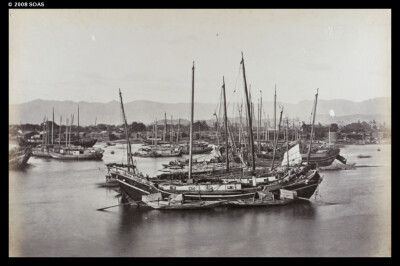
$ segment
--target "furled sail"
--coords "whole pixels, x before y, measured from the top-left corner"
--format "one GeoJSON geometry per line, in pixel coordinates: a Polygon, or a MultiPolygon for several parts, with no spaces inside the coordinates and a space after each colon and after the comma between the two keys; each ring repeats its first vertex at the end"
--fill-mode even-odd
{"type": "Polygon", "coordinates": [[[288,161],[287,154],[289,152],[289,166],[291,166],[300,165],[302,161],[302,157],[300,151],[299,144],[296,144],[295,146],[288,150],[290,151],[287,152],[285,152],[283,158],[281,166],[286,166],[288,165],[288,161]]]}

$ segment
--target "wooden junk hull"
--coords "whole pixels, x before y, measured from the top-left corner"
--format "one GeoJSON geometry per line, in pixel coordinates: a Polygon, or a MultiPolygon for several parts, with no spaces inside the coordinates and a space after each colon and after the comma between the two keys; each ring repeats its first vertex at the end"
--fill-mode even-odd
{"type": "Polygon", "coordinates": [[[297,196],[302,198],[306,198],[308,199],[313,195],[317,188],[319,184],[322,180],[321,177],[317,171],[315,171],[312,176],[306,179],[301,180],[301,181],[294,182],[283,185],[282,188],[288,190],[297,192],[297,196]]]}
{"type": "Polygon", "coordinates": [[[31,156],[31,150],[26,150],[28,151],[20,151],[16,154],[9,156],[9,168],[14,169],[20,169],[26,166],[26,165],[28,161],[31,156]]]}
{"type": "MultiPolygon", "coordinates": [[[[321,167],[328,166],[332,164],[337,158],[341,163],[346,164],[346,159],[338,153],[341,151],[338,149],[330,149],[320,153],[311,153],[310,156],[309,163],[321,167]]],[[[273,159],[271,154],[257,154],[257,158],[256,161],[258,166],[268,167],[272,166],[273,159]]],[[[282,163],[283,157],[277,154],[275,158],[274,165],[279,165],[282,163]]],[[[307,161],[307,153],[301,153],[302,161],[305,162],[307,161]]]]}
{"type": "Polygon", "coordinates": [[[153,158],[162,157],[160,156],[159,155],[154,153],[155,154],[145,154],[137,153],[133,153],[132,156],[135,157],[149,158],[153,158]]]}
{"type": "Polygon", "coordinates": [[[120,187],[123,193],[127,195],[130,198],[135,201],[141,201],[142,197],[142,196],[151,194],[159,192],[157,188],[150,184],[147,184],[141,181],[133,179],[133,178],[122,175],[124,174],[119,174],[111,173],[111,175],[116,177],[120,187]]]}
{"type": "MultiPolygon", "coordinates": [[[[194,150],[193,149],[192,154],[205,154],[209,153],[214,149],[211,147],[205,147],[207,148],[194,150]]],[[[182,153],[188,155],[189,153],[190,152],[186,149],[184,149],[183,148],[182,153]]]]}
{"type": "Polygon", "coordinates": [[[225,201],[221,201],[195,202],[191,202],[180,204],[168,204],[168,202],[162,201],[160,202],[147,202],[146,204],[151,207],[155,209],[162,210],[187,210],[204,209],[208,209],[223,205],[225,201]]]}
{"type": "Polygon", "coordinates": [[[111,176],[117,179],[119,183],[121,190],[125,193],[132,199],[136,201],[141,201],[143,195],[147,195],[155,193],[161,193],[164,198],[177,194],[183,194],[184,200],[199,200],[208,201],[229,200],[246,199],[254,197],[257,190],[262,190],[258,187],[247,189],[228,191],[191,191],[177,192],[162,190],[154,186],[152,182],[128,175],[125,173],[121,173],[111,172],[111,176]]]}
{"type": "Polygon", "coordinates": [[[85,147],[90,148],[88,147],[92,147],[96,144],[97,140],[98,139],[91,139],[87,140],[79,140],[71,141],[70,144],[73,145],[85,147]]]}
{"type": "Polygon", "coordinates": [[[182,156],[182,152],[180,151],[156,151],[155,150],[145,153],[136,152],[131,156],[138,157],[150,158],[165,157],[178,157],[182,156]]]}
{"type": "Polygon", "coordinates": [[[201,193],[189,192],[187,192],[183,193],[184,198],[190,200],[199,200],[210,201],[233,200],[246,199],[253,198],[255,193],[257,189],[253,189],[245,189],[241,191],[229,192],[217,192],[219,191],[211,192],[205,192],[201,191],[201,193]]]}
{"type": "MultiPolygon", "coordinates": [[[[314,164],[321,167],[326,166],[330,166],[339,155],[336,155],[338,154],[327,156],[329,155],[316,155],[312,154],[310,157],[310,161],[309,159],[310,164],[314,164]]],[[[267,167],[271,167],[272,165],[273,160],[260,157],[261,158],[256,158],[256,162],[258,166],[267,167]]],[[[278,158],[280,159],[275,159],[274,164],[276,166],[280,165],[282,163],[282,159],[278,158]]],[[[305,163],[307,160],[307,156],[306,154],[302,154],[302,159],[305,163]]]]}
{"type": "Polygon", "coordinates": [[[243,200],[231,201],[227,203],[229,206],[238,207],[270,207],[286,205],[292,203],[298,199],[291,199],[279,200],[263,202],[259,200],[254,201],[250,199],[251,200],[243,200]]]}
{"type": "MultiPolygon", "coordinates": [[[[327,166],[331,165],[338,155],[339,154],[329,155],[324,155],[320,156],[312,154],[311,154],[309,162],[311,163],[309,164],[314,164],[318,166],[327,166]]],[[[302,154],[302,160],[306,162],[307,160],[307,156],[306,154],[302,154]]]]}
{"type": "Polygon", "coordinates": [[[75,155],[67,154],[61,154],[49,151],[51,152],[49,152],[51,156],[51,157],[55,159],[66,160],[101,160],[103,155],[104,154],[98,153],[92,153],[75,155]]]}
{"type": "Polygon", "coordinates": [[[167,154],[161,153],[159,157],[178,157],[182,156],[182,153],[180,152],[178,153],[170,153],[172,154],[165,153],[167,154]]]}
{"type": "MultiPolygon", "coordinates": [[[[151,185],[147,185],[130,179],[126,179],[124,180],[119,178],[118,180],[121,190],[131,198],[135,201],[141,201],[142,195],[148,195],[154,193],[161,193],[164,199],[165,198],[176,193],[161,190],[151,185]]],[[[191,192],[184,192],[182,193],[185,200],[197,200],[210,201],[229,200],[248,199],[253,197],[255,192],[255,188],[252,192],[252,190],[226,193],[222,192],[203,192],[199,193],[191,192]]]]}

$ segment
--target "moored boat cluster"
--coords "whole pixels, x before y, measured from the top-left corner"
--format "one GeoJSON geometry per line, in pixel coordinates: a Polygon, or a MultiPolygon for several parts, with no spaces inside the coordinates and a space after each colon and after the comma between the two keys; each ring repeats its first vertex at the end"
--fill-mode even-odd
{"type": "MultiPolygon", "coordinates": [[[[153,142],[149,148],[143,148],[137,153],[131,153],[129,138],[127,138],[127,164],[107,164],[108,172],[107,178],[109,182],[118,183],[125,200],[134,202],[142,206],[146,206],[156,209],[170,210],[211,208],[219,206],[277,206],[308,199],[314,194],[322,180],[315,163],[319,160],[327,165],[339,156],[338,151],[327,150],[325,154],[317,156],[311,156],[312,137],[305,160],[300,151],[298,143],[289,148],[289,144],[287,143],[285,152],[280,159],[276,150],[278,138],[274,139],[272,158],[258,149],[259,154],[265,155],[263,159],[272,160],[271,167],[262,166],[256,168],[256,159],[264,156],[256,156],[253,137],[251,118],[247,118],[249,145],[244,149],[235,149],[235,141],[231,139],[229,143],[228,124],[226,111],[225,82],[222,86],[223,90],[225,110],[224,118],[225,132],[225,146],[219,150],[225,153],[218,162],[222,167],[207,170],[203,166],[197,167],[198,162],[193,160],[194,148],[193,136],[194,74],[195,67],[193,63],[192,75],[190,142],[186,145],[189,155],[189,159],[172,161],[163,167],[180,169],[180,172],[172,172],[151,178],[140,173],[132,160],[132,156],[151,157],[159,157],[163,154],[179,156],[183,147],[165,146],[153,142]],[[234,156],[238,158],[239,163],[236,163],[234,156]],[[280,160],[282,165],[277,165],[280,160]]],[[[242,56],[241,65],[243,69],[243,74],[248,114],[251,113],[246,81],[244,61],[242,56]]],[[[318,93],[315,98],[313,115],[315,120],[315,115],[318,93]]],[[[121,91],[120,96],[122,113],[125,115],[121,91]]],[[[125,128],[127,129],[126,117],[124,115],[125,128]]],[[[213,162],[204,162],[206,165],[213,162]]]]}

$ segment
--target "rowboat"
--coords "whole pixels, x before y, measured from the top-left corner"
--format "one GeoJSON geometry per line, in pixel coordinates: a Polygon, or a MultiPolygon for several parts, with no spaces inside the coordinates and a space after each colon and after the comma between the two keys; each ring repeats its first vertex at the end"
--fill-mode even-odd
{"type": "Polygon", "coordinates": [[[182,194],[172,195],[166,200],[163,199],[161,193],[157,193],[153,194],[147,195],[142,196],[142,202],[154,209],[167,210],[180,210],[199,209],[203,209],[212,208],[223,205],[226,201],[193,201],[185,202],[182,194]]]}
{"type": "Polygon", "coordinates": [[[297,200],[297,192],[281,189],[276,192],[264,191],[258,191],[253,199],[230,201],[226,204],[230,206],[241,207],[253,207],[251,206],[263,207],[282,206],[293,202],[297,200]]]}

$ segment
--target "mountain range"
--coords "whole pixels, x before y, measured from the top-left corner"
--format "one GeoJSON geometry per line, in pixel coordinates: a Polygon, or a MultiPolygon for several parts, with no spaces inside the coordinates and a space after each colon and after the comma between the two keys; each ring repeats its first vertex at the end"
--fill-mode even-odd
{"type": "MultiPolygon", "coordinates": [[[[115,101],[111,101],[107,103],[62,101],[46,100],[37,99],[29,102],[18,104],[11,104],[9,107],[9,124],[29,123],[36,124],[42,123],[46,115],[49,121],[52,119],[52,111],[54,106],[55,121],[58,125],[60,121],[60,116],[62,116],[62,123],[64,125],[67,117],[71,120],[71,114],[74,114],[74,124],[77,125],[77,113],[79,104],[79,123],[83,126],[98,124],[123,124],[120,102],[115,101]]],[[[391,98],[385,97],[381,97],[359,102],[355,102],[341,99],[331,100],[318,99],[316,122],[324,124],[331,123],[345,124],[360,121],[370,121],[375,120],[379,123],[391,124],[391,98]]],[[[190,103],[177,103],[173,104],[139,100],[124,103],[124,107],[128,123],[135,121],[147,124],[153,123],[157,117],[158,124],[163,124],[164,116],[165,112],[169,122],[172,114],[173,124],[177,123],[177,119],[180,118],[182,123],[187,123],[190,118],[190,103]]],[[[308,123],[311,121],[311,116],[313,105],[313,100],[303,100],[296,104],[290,103],[277,103],[277,121],[279,121],[280,107],[284,106],[283,117],[287,117],[308,123]]],[[[194,120],[206,120],[209,124],[216,120],[214,114],[215,112],[219,120],[223,114],[220,105],[207,103],[195,103],[194,114],[194,120]]],[[[272,122],[273,116],[273,102],[263,102],[263,119],[269,118],[272,122]]],[[[229,103],[228,106],[228,118],[238,117],[238,104],[229,103]]],[[[257,103],[254,103],[254,111],[257,115],[257,103]]],[[[246,107],[244,104],[243,109],[243,116],[245,113],[246,107]]]]}

